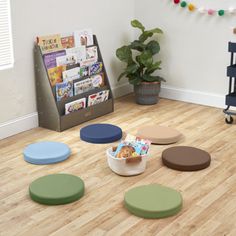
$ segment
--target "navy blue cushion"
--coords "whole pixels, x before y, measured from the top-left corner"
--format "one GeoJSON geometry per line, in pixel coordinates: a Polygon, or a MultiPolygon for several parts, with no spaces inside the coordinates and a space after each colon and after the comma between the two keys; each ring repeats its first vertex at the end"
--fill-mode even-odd
{"type": "Polygon", "coordinates": [[[93,124],[85,127],[80,130],[80,136],[81,140],[91,143],[109,143],[114,142],[122,138],[122,132],[121,128],[118,127],[110,124],[93,124]]]}

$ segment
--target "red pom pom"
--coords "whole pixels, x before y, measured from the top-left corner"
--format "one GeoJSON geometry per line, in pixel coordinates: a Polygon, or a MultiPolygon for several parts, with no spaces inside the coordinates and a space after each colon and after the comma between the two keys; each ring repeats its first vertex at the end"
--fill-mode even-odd
{"type": "Polygon", "coordinates": [[[175,5],[176,4],[179,4],[180,2],[180,0],[174,0],[175,5]]]}

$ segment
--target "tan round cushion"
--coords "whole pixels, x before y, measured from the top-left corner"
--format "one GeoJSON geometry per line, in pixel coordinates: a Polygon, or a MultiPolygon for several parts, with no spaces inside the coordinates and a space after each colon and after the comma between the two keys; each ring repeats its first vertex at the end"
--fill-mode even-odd
{"type": "Polygon", "coordinates": [[[163,151],[162,156],[162,160],[163,164],[172,169],[183,171],[194,171],[201,170],[206,168],[210,165],[211,159],[211,157],[209,153],[203,150],[194,147],[184,146],[175,146],[177,147],[172,147],[167,149],[163,151]]]}
{"type": "Polygon", "coordinates": [[[157,144],[169,144],[177,142],[181,139],[182,134],[178,131],[172,128],[168,127],[153,125],[151,126],[142,127],[138,130],[137,135],[137,136],[141,138],[150,140],[152,143],[157,144]]]}

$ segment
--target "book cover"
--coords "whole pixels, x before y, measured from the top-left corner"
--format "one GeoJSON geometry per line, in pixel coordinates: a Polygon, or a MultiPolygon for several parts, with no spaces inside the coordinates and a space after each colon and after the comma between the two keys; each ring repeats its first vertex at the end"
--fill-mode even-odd
{"type": "Polygon", "coordinates": [[[74,95],[76,95],[84,93],[89,91],[93,89],[94,88],[93,85],[91,78],[86,79],[81,81],[77,81],[79,82],[74,83],[74,95]]]}
{"type": "Polygon", "coordinates": [[[72,102],[65,104],[65,113],[66,115],[71,113],[77,111],[86,107],[86,98],[83,98],[76,100],[72,102]]]}
{"type": "Polygon", "coordinates": [[[44,54],[57,51],[63,50],[63,48],[61,42],[61,38],[60,34],[54,34],[56,35],[52,35],[37,37],[37,44],[40,46],[42,54],[44,54]]]}
{"type": "Polygon", "coordinates": [[[74,37],[75,45],[76,47],[81,46],[90,46],[94,44],[93,39],[93,34],[91,29],[86,29],[82,30],[78,30],[74,32],[74,37]]]}
{"type": "Polygon", "coordinates": [[[74,65],[78,63],[76,54],[66,54],[68,55],[61,56],[56,58],[56,62],[57,66],[66,65],[74,65]]]}
{"type": "Polygon", "coordinates": [[[56,95],[57,101],[61,101],[61,100],[66,98],[74,96],[73,95],[73,83],[71,82],[64,82],[60,83],[57,83],[56,86],[56,95]]]}
{"type": "Polygon", "coordinates": [[[85,67],[89,67],[97,62],[95,58],[90,58],[92,59],[87,59],[83,61],[80,62],[80,66],[82,67],[87,66],[85,67]]]}
{"type": "Polygon", "coordinates": [[[59,57],[66,55],[66,54],[65,50],[62,50],[60,51],[48,53],[43,55],[43,58],[45,65],[46,68],[49,69],[57,66],[56,58],[59,57]]]}
{"type": "Polygon", "coordinates": [[[63,80],[69,81],[70,79],[70,81],[76,79],[78,79],[82,77],[90,75],[89,74],[89,68],[87,67],[77,67],[69,70],[67,70],[63,72],[63,80]]]}
{"type": "Polygon", "coordinates": [[[88,106],[92,106],[98,104],[107,100],[108,100],[109,94],[109,90],[105,90],[91,95],[89,95],[88,100],[88,106]]]}
{"type": "Polygon", "coordinates": [[[102,72],[103,68],[103,63],[102,62],[99,62],[95,63],[89,66],[89,74],[92,75],[97,74],[102,72]]]}
{"type": "Polygon", "coordinates": [[[103,87],[105,84],[105,78],[103,73],[99,74],[91,76],[91,80],[92,80],[93,87],[103,87]]]}
{"type": "Polygon", "coordinates": [[[97,46],[94,46],[86,48],[86,60],[91,60],[91,59],[96,62],[97,62],[98,58],[98,55],[97,46]]]}
{"type": "Polygon", "coordinates": [[[48,76],[51,86],[55,86],[57,82],[58,83],[59,83],[63,81],[62,78],[62,74],[65,69],[65,66],[60,66],[56,67],[48,69],[48,76]]]}
{"type": "Polygon", "coordinates": [[[61,37],[61,41],[62,47],[66,49],[71,48],[73,48],[75,46],[74,42],[74,38],[73,34],[62,34],[61,37]]]}
{"type": "Polygon", "coordinates": [[[84,46],[80,46],[78,47],[70,48],[66,49],[66,53],[69,54],[76,54],[78,62],[86,60],[86,47],[84,46]]]}

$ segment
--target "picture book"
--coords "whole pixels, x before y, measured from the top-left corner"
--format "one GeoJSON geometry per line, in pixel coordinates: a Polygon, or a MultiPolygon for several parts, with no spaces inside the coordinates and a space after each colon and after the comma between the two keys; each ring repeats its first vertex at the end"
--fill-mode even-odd
{"type": "Polygon", "coordinates": [[[61,56],[56,58],[56,62],[57,66],[64,65],[74,65],[78,63],[76,54],[66,54],[68,55],[61,56]]]}
{"type": "Polygon", "coordinates": [[[71,82],[64,82],[60,83],[57,83],[56,86],[56,95],[57,101],[61,101],[61,100],[66,98],[74,96],[73,95],[73,83],[71,82]]]}
{"type": "Polygon", "coordinates": [[[44,54],[57,51],[63,50],[63,48],[61,42],[61,38],[60,34],[56,34],[54,35],[53,35],[37,37],[37,44],[40,46],[42,54],[44,54]]]}
{"type": "Polygon", "coordinates": [[[98,55],[97,46],[94,46],[86,48],[86,59],[88,60],[93,59],[96,63],[98,59],[98,55]]]}
{"type": "Polygon", "coordinates": [[[65,50],[60,50],[62,51],[58,51],[49,53],[43,55],[44,62],[47,69],[49,69],[57,66],[56,58],[59,57],[66,55],[66,54],[65,50]]]}
{"type": "Polygon", "coordinates": [[[77,58],[77,60],[78,62],[86,60],[86,47],[84,46],[78,46],[80,47],[75,47],[66,49],[66,54],[76,54],[77,58]]]}
{"type": "Polygon", "coordinates": [[[97,62],[95,59],[96,58],[90,58],[92,59],[87,59],[83,61],[80,62],[80,66],[82,67],[85,66],[89,67],[97,62]]]}
{"type": "Polygon", "coordinates": [[[84,93],[93,89],[94,88],[93,85],[91,78],[86,79],[81,81],[77,81],[79,82],[74,83],[74,95],[76,95],[84,93]]]}
{"type": "Polygon", "coordinates": [[[66,49],[69,48],[73,48],[75,46],[74,42],[74,38],[73,34],[62,34],[61,37],[61,41],[62,47],[66,49]]]}
{"type": "Polygon", "coordinates": [[[103,63],[101,62],[97,62],[89,66],[89,74],[92,75],[97,74],[102,72],[103,68],[103,63]]]}
{"type": "Polygon", "coordinates": [[[89,94],[88,101],[88,106],[92,106],[98,104],[107,100],[108,100],[109,92],[109,90],[103,90],[103,91],[90,95],[89,94]]]}
{"type": "Polygon", "coordinates": [[[89,68],[87,67],[75,67],[75,68],[68,70],[64,71],[63,74],[63,80],[68,81],[75,80],[73,79],[78,79],[82,77],[90,75],[89,74],[89,68]]]}
{"type": "Polygon", "coordinates": [[[86,107],[86,98],[83,98],[76,100],[72,102],[65,104],[65,113],[66,115],[71,113],[77,111],[86,107]]]}
{"type": "Polygon", "coordinates": [[[78,30],[74,32],[74,36],[75,44],[76,47],[81,46],[90,46],[94,44],[93,39],[93,34],[91,29],[86,29],[82,30],[78,30]]]}
{"type": "Polygon", "coordinates": [[[130,135],[127,135],[126,139],[119,144],[114,154],[115,157],[120,158],[127,158],[140,156],[148,154],[148,153],[151,143],[149,140],[140,139],[140,138],[130,135]]]}
{"type": "Polygon", "coordinates": [[[91,76],[91,80],[92,80],[93,87],[103,87],[105,83],[104,80],[104,74],[102,73],[100,74],[99,74],[91,76]]]}
{"type": "Polygon", "coordinates": [[[62,74],[65,69],[65,66],[57,66],[59,67],[55,67],[48,69],[48,75],[51,86],[55,86],[57,82],[58,83],[61,83],[63,81],[62,78],[62,74]]]}

